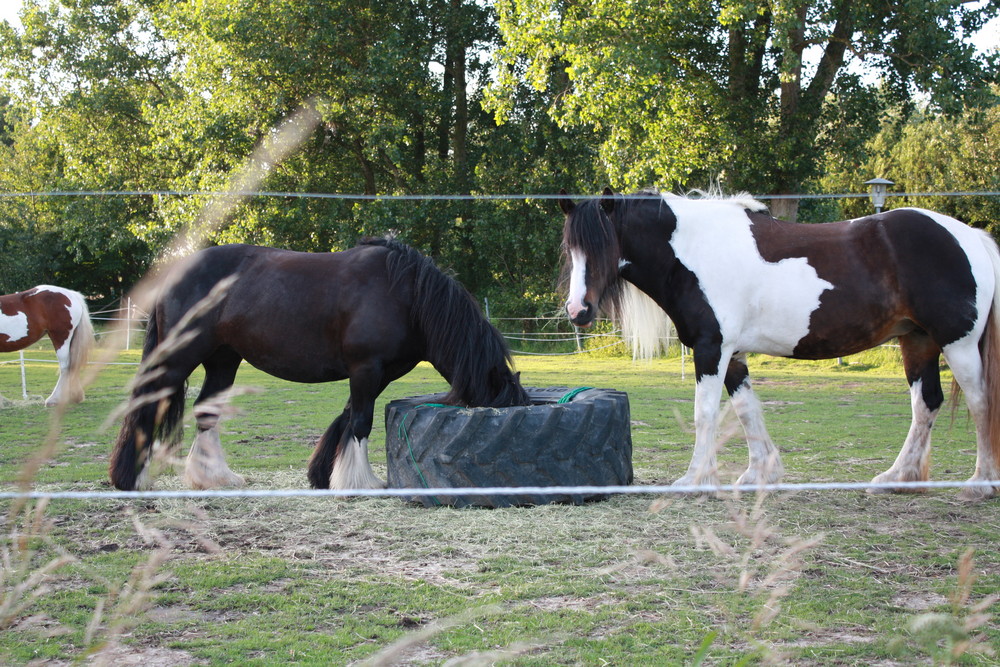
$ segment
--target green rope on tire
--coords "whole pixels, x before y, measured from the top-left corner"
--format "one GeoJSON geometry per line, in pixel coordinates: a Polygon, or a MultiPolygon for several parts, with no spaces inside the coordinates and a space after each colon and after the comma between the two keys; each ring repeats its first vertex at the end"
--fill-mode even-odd
{"type": "Polygon", "coordinates": [[[593,388],[591,387],[578,387],[568,392],[561,397],[557,402],[559,404],[563,404],[567,403],[571,401],[579,394],[593,388]]]}
{"type": "MultiPolygon", "coordinates": [[[[413,411],[406,413],[403,417],[398,428],[398,435],[403,438],[406,442],[411,462],[425,488],[431,488],[425,477],[416,460],[415,455],[412,449],[412,444],[405,427],[406,419],[413,411]]],[[[425,403],[414,406],[414,409],[422,407],[431,407],[438,408],[455,407],[443,404],[431,403],[425,403]]],[[[435,505],[441,505],[437,498],[432,496],[431,498],[435,505]]]]}

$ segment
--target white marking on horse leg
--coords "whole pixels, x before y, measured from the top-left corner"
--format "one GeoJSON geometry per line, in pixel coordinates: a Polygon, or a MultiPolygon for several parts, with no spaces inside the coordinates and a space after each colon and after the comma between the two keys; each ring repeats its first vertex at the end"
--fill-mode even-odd
{"type": "Polygon", "coordinates": [[[45,401],[45,406],[53,406],[65,400],[72,400],[73,396],[73,392],[69,386],[71,384],[69,368],[70,364],[70,345],[68,340],[62,347],[55,350],[59,371],[57,382],[51,394],[45,401]]]}
{"type": "Polygon", "coordinates": [[[674,486],[701,485],[717,485],[719,482],[716,459],[718,419],[723,380],[720,374],[710,376],[704,375],[698,381],[695,392],[695,446],[688,469],[684,476],[674,482],[674,486]]]}
{"type": "Polygon", "coordinates": [[[748,469],[737,480],[737,485],[758,485],[778,482],[784,474],[784,468],[779,453],[766,429],[761,403],[747,381],[737,389],[730,399],[747,438],[749,461],[748,469]]]}
{"type": "MultiPolygon", "coordinates": [[[[963,392],[970,413],[976,426],[977,446],[977,455],[975,471],[969,481],[973,482],[1000,479],[1000,462],[995,460],[991,444],[988,440],[987,407],[988,397],[978,345],[963,345],[965,338],[947,347],[943,352],[956,380],[963,392]]],[[[984,487],[965,488],[959,493],[959,498],[966,501],[981,501],[1000,494],[1000,487],[984,487]]]]}
{"type": "Polygon", "coordinates": [[[386,483],[376,476],[371,467],[368,457],[368,438],[362,438],[359,442],[358,438],[351,438],[349,442],[343,444],[336,458],[330,481],[330,488],[339,490],[356,489],[377,489],[386,488],[386,483]]]}
{"type": "Polygon", "coordinates": [[[571,320],[575,319],[580,313],[586,309],[585,303],[586,295],[586,257],[578,250],[575,249],[570,252],[572,265],[567,303],[566,304],[567,314],[571,320]]]}
{"type": "Polygon", "coordinates": [[[208,428],[203,428],[200,424],[197,434],[189,452],[185,466],[184,482],[192,489],[208,489],[231,486],[241,487],[246,485],[245,478],[231,471],[225,460],[222,449],[218,424],[216,423],[208,428]]]}
{"type": "Polygon", "coordinates": [[[136,478],[134,490],[139,491],[151,490],[153,486],[153,480],[149,470],[149,463],[147,462],[142,468],[142,469],[136,478]]]}
{"type": "MultiPolygon", "coordinates": [[[[912,383],[910,390],[911,396],[912,422],[906,439],[893,465],[886,471],[876,476],[872,481],[878,483],[924,481],[928,480],[931,431],[938,409],[931,410],[925,403],[922,393],[922,380],[912,383]]],[[[884,493],[892,491],[914,491],[910,489],[868,489],[868,493],[884,493]]]]}

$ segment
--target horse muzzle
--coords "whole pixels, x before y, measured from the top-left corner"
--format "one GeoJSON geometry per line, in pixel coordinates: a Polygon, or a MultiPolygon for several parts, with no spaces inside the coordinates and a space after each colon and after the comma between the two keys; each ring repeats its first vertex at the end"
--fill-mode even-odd
{"type": "Polygon", "coordinates": [[[567,303],[566,310],[571,323],[580,328],[589,328],[593,323],[595,318],[596,310],[590,303],[585,301],[582,308],[575,308],[573,304],[567,303]]]}

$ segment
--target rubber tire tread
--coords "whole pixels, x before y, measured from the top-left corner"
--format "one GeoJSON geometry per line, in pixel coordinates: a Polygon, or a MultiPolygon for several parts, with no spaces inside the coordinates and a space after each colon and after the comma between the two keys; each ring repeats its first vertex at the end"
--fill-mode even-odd
{"type": "MultiPolygon", "coordinates": [[[[436,407],[445,394],[417,396],[391,401],[385,408],[387,473],[389,488],[438,488],[546,486],[600,486],[632,484],[633,478],[629,403],[627,393],[610,389],[586,389],[566,403],[557,403],[572,387],[526,388],[533,405],[503,408],[436,407]]],[[[582,502],[607,498],[607,494],[476,495],[460,496],[414,496],[406,499],[429,506],[440,505],[490,507],[582,502]]]]}

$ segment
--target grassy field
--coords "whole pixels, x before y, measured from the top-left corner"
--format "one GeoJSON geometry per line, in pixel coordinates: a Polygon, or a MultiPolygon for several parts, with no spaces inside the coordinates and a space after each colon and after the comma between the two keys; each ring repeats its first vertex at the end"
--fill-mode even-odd
{"type": "MultiPolygon", "coordinates": [[[[626,496],[580,506],[555,505],[490,510],[417,507],[391,498],[344,500],[316,499],[104,500],[1,503],[0,664],[242,664],[613,665],[662,664],[994,664],[1000,637],[991,595],[1000,589],[1000,520],[996,502],[962,505],[953,489],[922,494],[869,496],[861,492],[815,492],[717,499],[626,496]]],[[[909,425],[909,397],[899,369],[884,359],[862,358],[841,367],[832,362],[796,363],[759,358],[750,367],[787,469],[786,481],[866,481],[891,465],[909,425]]],[[[99,375],[84,403],[68,411],[51,456],[37,458],[49,436],[51,412],[40,404],[55,383],[55,366],[33,363],[28,368],[30,400],[20,401],[20,370],[0,364],[0,490],[15,490],[27,468],[37,489],[107,490],[107,461],[115,429],[103,424],[122,399],[138,355],[132,351],[99,375]]],[[[517,357],[524,384],[610,387],[627,391],[631,400],[636,484],[666,484],[682,474],[690,457],[693,369],[676,359],[644,363],[585,357],[517,357]]],[[[307,386],[285,383],[246,368],[237,382],[261,391],[238,398],[239,413],[224,424],[223,442],[231,466],[255,489],[302,488],[312,443],[342,408],[347,384],[307,386]]],[[[952,421],[945,415],[936,428],[932,475],[935,480],[966,480],[974,466],[974,437],[964,410],[952,421]]],[[[445,388],[433,369],[424,365],[388,389],[376,409],[379,420],[386,400],[445,388]]],[[[734,481],[746,464],[745,447],[734,437],[720,454],[724,481],[734,481]]],[[[371,450],[376,471],[385,478],[383,426],[377,425],[371,450]]],[[[157,489],[182,488],[169,471],[157,481],[157,489]]]]}

